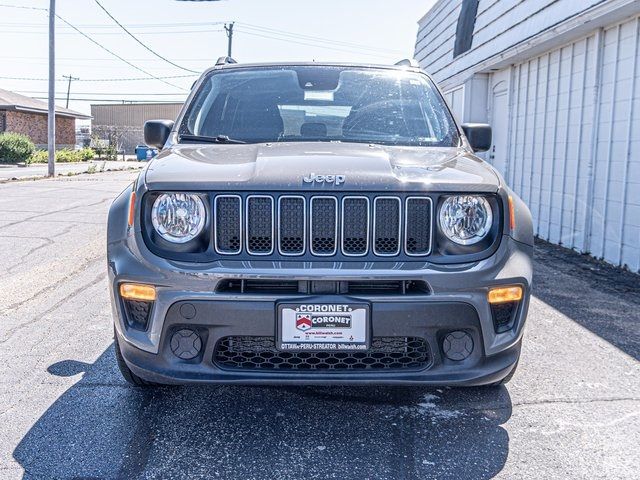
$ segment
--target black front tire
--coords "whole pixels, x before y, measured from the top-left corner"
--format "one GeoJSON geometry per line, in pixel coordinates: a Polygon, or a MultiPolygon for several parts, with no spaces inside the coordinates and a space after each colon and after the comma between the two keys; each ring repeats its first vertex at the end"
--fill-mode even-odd
{"type": "Polygon", "coordinates": [[[122,375],[127,382],[135,386],[142,387],[151,387],[158,386],[158,384],[151,382],[146,381],[132,372],[126,364],[121,352],[118,340],[118,336],[116,332],[114,332],[114,341],[115,353],[117,364],[122,375]]]}

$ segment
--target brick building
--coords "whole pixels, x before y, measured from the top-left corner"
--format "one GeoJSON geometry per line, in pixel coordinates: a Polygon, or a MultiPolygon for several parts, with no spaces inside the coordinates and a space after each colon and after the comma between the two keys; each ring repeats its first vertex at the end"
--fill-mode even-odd
{"type": "MultiPolygon", "coordinates": [[[[0,132],[12,132],[27,135],[39,147],[47,147],[48,111],[47,103],[6,90],[0,89],[0,132]]],[[[56,147],[73,147],[76,142],[76,130],[75,125],[76,119],[88,119],[92,117],[64,108],[56,107],[56,147]]]]}

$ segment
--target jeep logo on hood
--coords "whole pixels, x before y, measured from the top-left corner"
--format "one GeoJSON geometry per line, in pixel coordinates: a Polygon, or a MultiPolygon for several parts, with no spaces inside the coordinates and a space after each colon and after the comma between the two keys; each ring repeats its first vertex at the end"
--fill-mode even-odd
{"type": "Polygon", "coordinates": [[[332,184],[335,186],[339,186],[344,183],[346,179],[345,175],[335,175],[337,174],[321,175],[312,173],[307,176],[303,177],[303,182],[307,184],[332,184]]]}

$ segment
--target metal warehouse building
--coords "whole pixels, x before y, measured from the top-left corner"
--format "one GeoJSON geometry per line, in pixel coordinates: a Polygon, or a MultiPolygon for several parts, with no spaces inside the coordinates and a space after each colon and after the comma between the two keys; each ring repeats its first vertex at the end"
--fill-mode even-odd
{"type": "Polygon", "coordinates": [[[137,103],[115,104],[91,104],[92,124],[92,133],[100,138],[107,139],[115,136],[118,140],[118,148],[123,150],[127,153],[133,153],[135,148],[139,144],[144,144],[143,126],[147,120],[158,119],[175,120],[184,103],[170,103],[137,103]]]}
{"type": "Polygon", "coordinates": [[[525,0],[439,0],[420,21],[415,56],[422,66],[438,82],[458,119],[464,122],[489,122],[494,132],[493,146],[486,156],[503,174],[508,183],[528,203],[534,218],[534,229],[540,237],[593,255],[640,272],[640,0],[525,0]]]}

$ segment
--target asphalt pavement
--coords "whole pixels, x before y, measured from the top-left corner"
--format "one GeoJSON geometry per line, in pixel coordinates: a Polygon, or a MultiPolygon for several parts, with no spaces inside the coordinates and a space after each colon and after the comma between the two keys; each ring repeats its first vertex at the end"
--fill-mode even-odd
{"type": "Polygon", "coordinates": [[[114,357],[111,314],[107,292],[104,225],[111,200],[136,176],[133,172],[120,172],[0,184],[0,478],[66,478],[99,479],[168,478],[280,479],[313,478],[359,479],[496,478],[637,478],[640,467],[640,277],[543,243],[536,248],[534,291],[519,370],[508,387],[453,389],[401,388],[168,387],[149,391],[128,386],[117,371],[114,357]]]}

